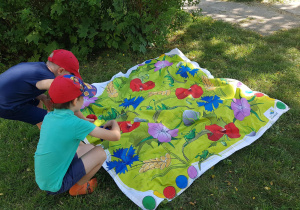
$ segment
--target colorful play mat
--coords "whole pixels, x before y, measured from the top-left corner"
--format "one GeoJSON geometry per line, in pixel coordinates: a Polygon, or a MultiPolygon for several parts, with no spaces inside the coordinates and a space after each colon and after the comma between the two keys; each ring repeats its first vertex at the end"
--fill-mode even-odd
{"type": "Polygon", "coordinates": [[[107,154],[107,159],[103,166],[126,196],[142,209],[154,209],[165,199],[170,201],[185,191],[193,182],[207,170],[236,151],[254,142],[284,113],[289,109],[287,105],[260,92],[253,91],[241,82],[233,79],[223,78],[214,78],[208,70],[202,68],[195,62],[190,61],[180,50],[175,49],[156,58],[148,60],[129,69],[126,74],[118,73],[109,81],[101,83],[93,83],[98,88],[96,97],[85,99],[82,111],[84,115],[95,114],[98,118],[95,122],[98,126],[102,125],[107,121],[114,119],[118,122],[121,130],[121,139],[115,143],[88,136],[85,143],[101,144],[107,154]]]}

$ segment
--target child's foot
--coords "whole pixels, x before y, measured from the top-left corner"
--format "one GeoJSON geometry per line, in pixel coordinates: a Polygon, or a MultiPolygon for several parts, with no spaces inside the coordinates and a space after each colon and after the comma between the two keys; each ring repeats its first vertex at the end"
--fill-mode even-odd
{"type": "Polygon", "coordinates": [[[82,195],[89,194],[93,192],[97,186],[97,180],[98,179],[94,178],[92,179],[86,183],[82,185],[78,185],[77,183],[73,186],[70,188],[69,193],[70,195],[74,196],[78,195],[82,195]]]}

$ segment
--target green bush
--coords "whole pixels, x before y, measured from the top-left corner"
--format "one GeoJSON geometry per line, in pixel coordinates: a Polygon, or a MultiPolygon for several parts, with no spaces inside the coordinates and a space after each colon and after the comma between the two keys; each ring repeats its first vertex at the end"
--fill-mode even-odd
{"type": "MultiPolygon", "coordinates": [[[[0,28],[1,32],[0,41],[0,63],[18,62],[22,60],[35,61],[45,59],[55,49],[62,48],[70,50],[80,59],[84,59],[91,53],[100,51],[103,48],[113,48],[123,50],[131,50],[144,53],[147,47],[163,44],[166,40],[166,36],[171,28],[178,27],[186,21],[188,16],[180,12],[185,0],[74,0],[70,1],[64,0],[7,0],[0,2],[0,28]]],[[[195,1],[191,0],[186,0],[190,4],[198,4],[200,0],[195,1]]]]}

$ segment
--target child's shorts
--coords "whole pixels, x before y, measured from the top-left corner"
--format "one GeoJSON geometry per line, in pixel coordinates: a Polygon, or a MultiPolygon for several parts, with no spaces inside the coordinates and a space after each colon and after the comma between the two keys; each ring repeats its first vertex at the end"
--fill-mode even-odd
{"type": "Polygon", "coordinates": [[[80,157],[79,159],[76,153],[65,175],[63,179],[61,188],[57,192],[53,192],[47,191],[47,194],[54,195],[62,193],[67,191],[83,177],[86,173],[83,162],[82,161],[80,157]]]}
{"type": "Polygon", "coordinates": [[[36,99],[33,99],[33,100],[27,103],[20,105],[13,109],[0,109],[0,117],[5,119],[22,121],[30,124],[35,125],[43,121],[44,118],[48,111],[37,107],[40,101],[36,99]]]}

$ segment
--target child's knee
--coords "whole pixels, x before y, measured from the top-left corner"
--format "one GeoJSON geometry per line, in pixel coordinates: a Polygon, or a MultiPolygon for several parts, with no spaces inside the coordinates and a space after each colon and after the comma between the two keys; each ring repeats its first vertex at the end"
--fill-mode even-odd
{"type": "Polygon", "coordinates": [[[106,160],[107,156],[106,157],[106,152],[104,150],[101,146],[96,146],[97,151],[101,160],[104,160],[102,161],[106,160]]]}

